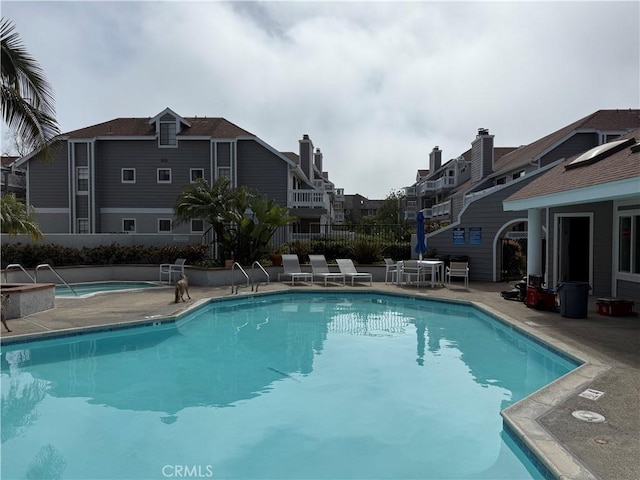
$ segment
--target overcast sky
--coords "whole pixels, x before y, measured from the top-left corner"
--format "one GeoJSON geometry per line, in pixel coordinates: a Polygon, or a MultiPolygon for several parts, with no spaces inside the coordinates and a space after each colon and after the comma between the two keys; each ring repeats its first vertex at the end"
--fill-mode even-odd
{"type": "Polygon", "coordinates": [[[371,199],[385,198],[389,192],[414,183],[417,169],[428,168],[428,154],[436,144],[443,150],[443,162],[466,151],[481,126],[495,135],[495,145],[507,147],[527,144],[597,110],[640,108],[640,2],[307,2],[39,2],[2,0],[2,16],[12,20],[29,52],[38,60],[55,92],[57,117],[63,133],[120,117],[152,117],[167,107],[184,117],[199,116],[223,117],[256,135],[278,150],[298,152],[298,140],[306,133],[324,154],[324,168],[333,182],[348,194],[359,193],[371,199]]]}

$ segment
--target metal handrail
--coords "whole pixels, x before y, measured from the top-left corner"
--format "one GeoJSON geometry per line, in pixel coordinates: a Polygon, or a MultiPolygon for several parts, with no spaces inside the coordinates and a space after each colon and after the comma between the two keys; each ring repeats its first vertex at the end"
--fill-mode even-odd
{"type": "Polygon", "coordinates": [[[48,264],[41,264],[36,267],[35,272],[35,281],[37,284],[37,273],[39,269],[43,268],[47,268],[66,286],[77,296],[78,295],[76,291],[48,264]]]}
{"type": "MultiPolygon", "coordinates": [[[[234,262],[231,269],[231,275],[232,279],[231,292],[233,295],[234,291],[234,277],[233,272],[236,267],[237,266],[245,277],[246,279],[246,283],[245,287],[249,287],[249,282],[250,282],[248,274],[245,271],[242,267],[238,262],[234,262]]],[[[237,294],[240,287],[240,285],[238,285],[235,290],[235,294],[237,294]]]]}
{"type": "MultiPolygon", "coordinates": [[[[254,278],[253,271],[256,266],[258,266],[266,276],[267,279],[266,284],[267,285],[269,284],[270,278],[269,274],[259,262],[260,261],[254,261],[252,265],[251,284],[251,290],[254,291],[254,287],[253,289],[254,284],[253,280],[254,278]]],[[[255,292],[259,291],[258,290],[259,283],[257,283],[255,288],[255,292]]]]}
{"type": "Polygon", "coordinates": [[[36,283],[36,279],[29,274],[20,264],[9,264],[5,269],[4,273],[5,283],[9,282],[8,281],[7,273],[9,269],[14,268],[18,268],[24,272],[31,280],[34,283],[36,283]]]}

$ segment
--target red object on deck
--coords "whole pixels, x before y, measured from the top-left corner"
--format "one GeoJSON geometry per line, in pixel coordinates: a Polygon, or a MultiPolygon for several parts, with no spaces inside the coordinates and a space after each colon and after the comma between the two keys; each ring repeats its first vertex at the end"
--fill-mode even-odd
{"type": "Polygon", "coordinates": [[[532,307],[541,310],[556,311],[556,296],[555,292],[531,285],[528,285],[525,303],[527,307],[532,307]]]}
{"type": "Polygon", "coordinates": [[[635,302],[626,300],[621,300],[613,298],[599,298],[596,303],[598,314],[609,316],[630,316],[635,314],[632,309],[635,302]]]}

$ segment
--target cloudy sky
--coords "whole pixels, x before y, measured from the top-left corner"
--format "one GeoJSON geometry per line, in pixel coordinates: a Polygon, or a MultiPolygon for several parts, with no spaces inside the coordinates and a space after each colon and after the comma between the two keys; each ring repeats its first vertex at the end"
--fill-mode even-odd
{"type": "Polygon", "coordinates": [[[324,167],[337,187],[372,198],[384,198],[393,190],[412,184],[418,169],[428,167],[428,153],[438,144],[446,161],[466,151],[481,126],[494,134],[496,147],[527,144],[597,110],[640,107],[640,2],[625,2],[455,2],[339,2],[333,1],[183,2],[39,2],[2,0],[2,16],[12,20],[29,52],[38,60],[54,89],[58,121],[63,133],[120,117],[152,117],[168,106],[182,116],[224,117],[281,151],[298,151],[298,140],[306,133],[324,154],[324,167]]]}

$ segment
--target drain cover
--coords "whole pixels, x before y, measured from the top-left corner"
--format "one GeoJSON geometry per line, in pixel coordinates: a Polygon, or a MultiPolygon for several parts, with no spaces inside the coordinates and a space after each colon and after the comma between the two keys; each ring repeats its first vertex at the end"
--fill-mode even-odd
{"type": "Polygon", "coordinates": [[[577,410],[572,412],[572,416],[580,420],[592,423],[600,423],[605,421],[605,417],[595,412],[583,410],[577,410]]]}

